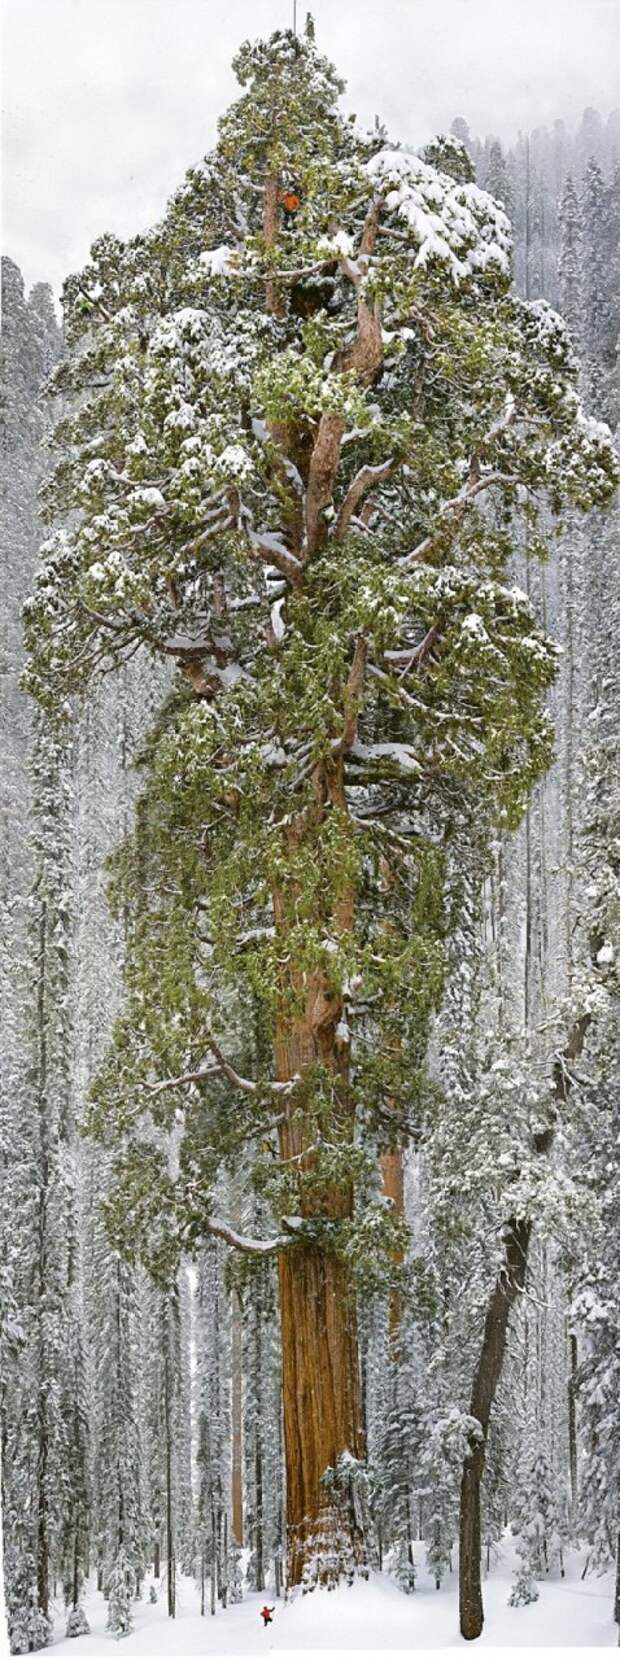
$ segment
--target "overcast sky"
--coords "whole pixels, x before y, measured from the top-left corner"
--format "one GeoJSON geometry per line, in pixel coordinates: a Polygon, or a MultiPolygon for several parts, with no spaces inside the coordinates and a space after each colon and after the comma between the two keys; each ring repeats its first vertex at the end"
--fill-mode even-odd
{"type": "MultiPolygon", "coordinates": [[[[64,276],[85,262],[91,241],[105,228],[126,236],[156,220],[183,173],[213,143],[218,115],[236,93],[229,60],[240,41],[291,24],[293,0],[3,0],[3,249],[21,265],[27,283],[49,279],[58,293],[64,276]]],[[[346,106],[368,122],[379,112],[394,136],[418,144],[462,114],[474,132],[513,138],[519,130],[556,119],[577,120],[586,105],[596,105],[605,116],[619,102],[620,0],[311,0],[319,44],[347,80],[346,106]]],[[[307,0],[298,0],[299,22],[303,23],[307,0]]]]}

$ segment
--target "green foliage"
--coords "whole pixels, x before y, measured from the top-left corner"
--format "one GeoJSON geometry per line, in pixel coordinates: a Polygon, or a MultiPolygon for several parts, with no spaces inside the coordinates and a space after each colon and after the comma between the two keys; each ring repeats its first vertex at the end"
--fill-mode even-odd
{"type": "Polygon", "coordinates": [[[168,700],[144,754],[145,784],[133,832],[112,861],[112,902],[127,927],[127,1002],[93,1095],[88,1127],[122,1153],[108,1223],[122,1250],[143,1252],[162,1277],[204,1234],[219,1169],[250,1147],[252,1182],[278,1216],[303,1215],[367,1290],[389,1282],[400,1240],[394,1218],[376,1202],[376,1149],[419,1131],[432,1104],[424,1070],[430,1020],[443,992],[447,938],[457,919],[456,887],[446,904],[446,871],[460,858],[481,864],[492,826],[515,827],[553,749],[545,696],[556,671],[556,649],[539,627],[528,598],[509,584],[509,561],[520,517],[543,558],[550,507],[605,505],[618,475],[608,434],[582,417],[575,389],[576,369],[563,322],[540,301],[528,306],[510,292],[509,225],[501,209],[473,184],[464,147],[444,139],[421,158],[362,135],[337,110],[342,84],[313,41],[286,31],[239,52],[235,65],[243,93],[221,122],[215,153],[189,174],[156,229],[125,244],[104,235],[64,295],[72,354],[58,381],[73,403],[56,431],[57,466],[44,500],[52,528],[26,618],[30,689],[57,714],[99,668],[112,669],[139,650],[177,664],[185,689],[168,700]],[[294,182],[302,201],[292,227],[282,224],[281,191],[294,182]],[[175,1173],[164,1158],[165,1136],[184,1116],[175,1173]],[[285,1103],[273,1084],[289,1081],[285,1103]]]}

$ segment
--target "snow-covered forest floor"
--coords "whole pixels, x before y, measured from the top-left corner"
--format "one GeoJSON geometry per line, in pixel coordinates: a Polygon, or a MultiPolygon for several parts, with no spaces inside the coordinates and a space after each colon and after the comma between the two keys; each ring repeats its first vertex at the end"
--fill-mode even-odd
{"type": "MultiPolygon", "coordinates": [[[[149,1604],[149,1581],[142,1601],[134,1605],[134,1631],[123,1641],[123,1656],[139,1655],[151,1660],[160,1655],[173,1655],[175,1660],[204,1655],[239,1655],[296,1650],[328,1650],[379,1651],[385,1648],[415,1650],[462,1646],[458,1631],[458,1591],[456,1574],[452,1571],[438,1592],[421,1563],[415,1593],[406,1596],[386,1575],[374,1573],[370,1579],[332,1592],[322,1591],[276,1604],[272,1625],[264,1630],[259,1611],[266,1600],[272,1607],[274,1599],[264,1593],[249,1593],[242,1601],[217,1614],[215,1620],[199,1614],[199,1593],[191,1578],[179,1578],[176,1622],[168,1620],[163,1582],[157,1605],[149,1604]]],[[[584,1553],[568,1552],[565,1580],[554,1578],[539,1586],[539,1600],[523,1608],[507,1606],[516,1558],[510,1541],[506,1539],[485,1583],[485,1626],[480,1642],[488,1647],[536,1649],[540,1648],[616,1647],[617,1634],[612,1615],[612,1575],[582,1577],[584,1553]]],[[[59,1609],[54,1654],[94,1658],[110,1654],[115,1639],[106,1631],[107,1603],[93,1588],[83,1600],[92,1634],[76,1640],[64,1639],[65,1613],[59,1609]]],[[[421,1559],[425,1547],[417,1545],[421,1559]]]]}

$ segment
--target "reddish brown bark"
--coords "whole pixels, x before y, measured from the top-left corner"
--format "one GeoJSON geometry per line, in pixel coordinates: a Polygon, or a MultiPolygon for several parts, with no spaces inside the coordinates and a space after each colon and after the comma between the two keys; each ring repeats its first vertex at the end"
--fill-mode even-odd
{"type": "MultiPolygon", "coordinates": [[[[267,251],[273,247],[277,241],[279,229],[279,203],[280,189],[278,177],[271,175],[266,179],[263,200],[263,234],[267,251]]],[[[284,315],[286,308],[284,296],[281,287],[273,279],[268,279],[265,286],[267,312],[276,317],[284,315]]]]}
{"type": "MultiPolygon", "coordinates": [[[[384,1196],[392,1201],[393,1214],[401,1220],[404,1216],[404,1163],[402,1146],[394,1150],[382,1153],[381,1158],[382,1183],[384,1196]]],[[[392,1291],[389,1303],[388,1327],[390,1346],[394,1354],[398,1346],[402,1309],[402,1300],[399,1291],[392,1291]]],[[[394,1260],[399,1265],[403,1263],[403,1251],[397,1251],[394,1260]]]]}
{"type": "MultiPolygon", "coordinates": [[[[331,1501],[322,1479],[327,1469],[334,1468],[340,1455],[347,1452],[360,1459],[364,1450],[360,1391],[356,1317],[343,1264],[330,1252],[318,1245],[301,1245],[280,1255],[279,1266],[287,1510],[289,1584],[299,1584],[309,1568],[319,1540],[329,1555],[338,1529],[356,1561],[363,1561],[364,1543],[352,1513],[342,1513],[331,1501]]],[[[346,1078],[346,1061],[337,1045],[335,1033],[342,1005],[318,972],[307,979],[304,1019],[280,1027],[276,1043],[276,1067],[280,1079],[303,1073],[317,1060],[336,1073],[341,1081],[341,1117],[337,1132],[345,1139],[351,1139],[353,1123],[346,1078]]],[[[313,1158],[313,1123],[293,1111],[282,1125],[280,1143],[282,1158],[299,1160],[302,1169],[311,1169],[313,1158]]],[[[349,1183],[302,1202],[302,1216],[340,1219],[351,1216],[353,1195],[349,1183]]],[[[339,1566],[333,1562],[317,1569],[318,1578],[338,1578],[339,1566]]]]}
{"type": "MultiPolygon", "coordinates": [[[[279,1261],[287,1499],[288,1573],[290,1585],[300,1584],[317,1548],[338,1549],[337,1535],[343,1533],[345,1547],[360,1564],[364,1560],[365,1542],[352,1513],[347,1515],[333,1505],[322,1481],[326,1469],[334,1468],[340,1455],[348,1450],[356,1459],[364,1456],[364,1440],[361,1418],[356,1321],[353,1306],[348,1303],[346,1274],[342,1263],[319,1248],[304,1248],[292,1253],[282,1253],[279,1261]]],[[[317,1569],[317,1578],[327,1580],[338,1576],[338,1564],[329,1563],[317,1569]]]]}
{"type": "MultiPolygon", "coordinates": [[[[356,1459],[364,1455],[356,1315],[344,1265],[330,1250],[317,1243],[300,1244],[279,1257],[287,1512],[289,1584],[299,1584],[305,1576],[333,1581],[347,1562],[364,1562],[365,1541],[349,1497],[329,1494],[322,1478],[347,1451],[356,1459]]],[[[282,1018],[276,1026],[275,1057],[277,1078],[282,1081],[305,1073],[317,1063],[335,1075],[330,1138],[351,1142],[355,1114],[348,1082],[348,1051],[337,1038],[343,1002],[320,968],[303,976],[295,970],[283,987],[284,999],[293,995],[302,1009],[297,1018],[282,1018]]],[[[280,1130],[281,1159],[296,1162],[301,1173],[310,1172],[316,1162],[316,1122],[298,1111],[294,1099],[280,1130]]],[[[341,807],[344,801],[341,757],[330,767],[318,768],[315,777],[315,806],[309,816],[288,832],[291,842],[314,836],[328,802],[341,807]]],[[[339,1220],[352,1216],[353,1194],[350,1182],[302,1195],[301,1212],[304,1219],[339,1220]]],[[[352,926],[356,896],[349,886],[339,893],[325,924],[339,933],[352,926]]],[[[276,929],[285,937],[292,894],[274,893],[276,929]]]]}

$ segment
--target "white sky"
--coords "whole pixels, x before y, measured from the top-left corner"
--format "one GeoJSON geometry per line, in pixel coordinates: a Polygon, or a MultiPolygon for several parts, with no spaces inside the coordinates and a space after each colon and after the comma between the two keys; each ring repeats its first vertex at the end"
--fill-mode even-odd
{"type": "MultiPolygon", "coordinates": [[[[156,220],[187,167],[213,144],[217,117],[236,93],[229,62],[240,41],[291,24],[293,0],[3,0],[3,250],[21,265],[27,285],[49,279],[58,293],[63,277],[86,261],[91,240],[106,228],[126,236],[156,220]]],[[[394,136],[418,144],[462,114],[475,132],[514,138],[518,129],[553,121],[558,115],[574,122],[588,104],[607,114],[619,100],[620,0],[311,0],[320,48],[333,58],[348,84],[344,103],[365,121],[380,113],[394,136]]],[[[303,25],[307,0],[298,0],[299,24],[303,25]]]]}

